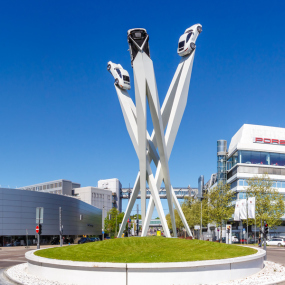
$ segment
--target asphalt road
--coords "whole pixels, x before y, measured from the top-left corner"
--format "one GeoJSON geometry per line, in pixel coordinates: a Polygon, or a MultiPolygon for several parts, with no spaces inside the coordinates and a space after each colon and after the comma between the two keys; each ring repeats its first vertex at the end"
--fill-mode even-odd
{"type": "MultiPolygon", "coordinates": [[[[4,271],[8,268],[12,266],[26,262],[25,255],[26,252],[32,250],[36,249],[36,246],[31,246],[28,248],[23,247],[25,246],[18,246],[16,247],[1,247],[0,250],[0,285],[14,285],[16,284],[10,282],[3,274],[4,271]]],[[[54,246],[42,246],[41,248],[55,247],[57,246],[52,245],[54,246]]]]}
{"type": "MultiPolygon", "coordinates": [[[[3,285],[8,285],[15,284],[10,282],[3,275],[3,271],[7,268],[11,266],[26,262],[25,256],[25,252],[26,252],[30,250],[36,249],[36,246],[31,246],[28,248],[22,247],[24,246],[21,246],[17,247],[2,247],[0,251],[0,284],[3,285]]],[[[279,263],[285,266],[285,248],[273,247],[267,247],[267,260],[279,263]]],[[[44,246],[41,248],[46,247],[44,248],[51,247],[56,247],[54,246],[44,246]]],[[[285,282],[281,283],[278,284],[285,285],[285,282]]]]}

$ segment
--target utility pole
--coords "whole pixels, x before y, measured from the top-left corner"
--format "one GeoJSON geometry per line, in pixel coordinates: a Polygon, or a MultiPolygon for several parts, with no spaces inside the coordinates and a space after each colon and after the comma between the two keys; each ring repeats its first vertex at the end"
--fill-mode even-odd
{"type": "Polygon", "coordinates": [[[102,241],[104,241],[104,206],[103,204],[102,215],[102,241]]]}
{"type": "Polygon", "coordinates": [[[267,260],[266,243],[266,239],[268,231],[268,226],[266,222],[267,221],[264,221],[263,234],[264,249],[266,253],[265,257],[264,255],[264,260],[267,260]]]}
{"type": "Polygon", "coordinates": [[[115,235],[117,238],[117,213],[116,216],[116,224],[115,235]]]}
{"type": "Polygon", "coordinates": [[[139,236],[139,206],[137,203],[137,217],[136,224],[137,222],[137,227],[136,232],[137,230],[137,236],[139,236]]]}
{"type": "Polygon", "coordinates": [[[59,225],[60,239],[60,246],[61,248],[63,244],[62,233],[62,209],[63,208],[59,207],[59,225]]]}
{"type": "Polygon", "coordinates": [[[202,198],[201,200],[201,220],[200,233],[200,240],[202,240],[202,198]]]}

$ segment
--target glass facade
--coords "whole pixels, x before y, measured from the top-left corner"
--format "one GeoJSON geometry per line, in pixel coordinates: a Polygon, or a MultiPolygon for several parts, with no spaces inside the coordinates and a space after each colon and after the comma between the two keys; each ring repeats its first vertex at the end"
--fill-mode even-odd
{"type": "Polygon", "coordinates": [[[233,167],[238,163],[262,165],[283,166],[284,168],[285,164],[285,154],[273,153],[263,152],[251,151],[247,151],[242,150],[235,152],[227,161],[227,170],[231,169],[233,167]]]}

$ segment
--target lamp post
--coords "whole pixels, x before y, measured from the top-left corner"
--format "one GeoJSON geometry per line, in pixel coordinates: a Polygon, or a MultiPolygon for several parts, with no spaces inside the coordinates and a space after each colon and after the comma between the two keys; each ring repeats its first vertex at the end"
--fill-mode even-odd
{"type": "Polygon", "coordinates": [[[102,241],[104,241],[104,206],[103,204],[102,215],[102,241]]]}

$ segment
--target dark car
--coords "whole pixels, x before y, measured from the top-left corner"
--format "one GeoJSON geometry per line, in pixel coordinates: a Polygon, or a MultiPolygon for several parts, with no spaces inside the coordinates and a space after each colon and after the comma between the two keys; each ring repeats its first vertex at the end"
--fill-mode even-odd
{"type": "Polygon", "coordinates": [[[85,238],[80,238],[78,242],[78,244],[81,244],[89,242],[89,239],[85,238]]]}
{"type": "Polygon", "coordinates": [[[54,245],[58,245],[60,243],[60,239],[57,237],[56,237],[52,239],[51,244],[54,245]]]}
{"type": "Polygon", "coordinates": [[[13,245],[16,246],[20,246],[21,245],[20,241],[17,240],[16,242],[15,240],[13,245]]]}
{"type": "Polygon", "coordinates": [[[89,238],[90,243],[91,242],[93,242],[97,241],[95,237],[93,237],[89,238]]]}

